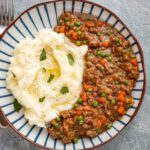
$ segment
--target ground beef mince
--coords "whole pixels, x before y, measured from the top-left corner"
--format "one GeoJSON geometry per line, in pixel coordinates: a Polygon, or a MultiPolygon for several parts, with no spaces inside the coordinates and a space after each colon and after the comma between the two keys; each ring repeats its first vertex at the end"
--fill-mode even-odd
{"type": "Polygon", "coordinates": [[[59,33],[63,33],[74,43],[78,46],[83,45],[88,45],[88,51],[85,56],[86,67],[84,71],[83,80],[83,88],[81,92],[79,97],[71,110],[64,111],[60,113],[59,117],[58,117],[51,121],[50,125],[47,130],[53,138],[57,139],[61,139],[63,143],[68,143],[72,142],[77,143],[79,137],[94,137],[106,130],[111,128],[113,122],[121,118],[126,112],[129,108],[133,106],[134,102],[133,98],[131,96],[131,92],[135,85],[137,79],[139,75],[138,70],[138,62],[129,42],[115,29],[110,25],[101,20],[99,20],[95,17],[87,14],[74,13],[66,12],[60,16],[59,23],[54,30],[59,33]]]}

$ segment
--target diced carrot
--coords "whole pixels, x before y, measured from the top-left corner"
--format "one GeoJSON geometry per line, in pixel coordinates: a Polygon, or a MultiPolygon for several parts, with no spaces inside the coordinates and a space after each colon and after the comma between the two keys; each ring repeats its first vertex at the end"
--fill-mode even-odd
{"type": "Polygon", "coordinates": [[[88,106],[84,106],[83,109],[86,111],[91,111],[92,109],[92,107],[87,105],[88,106]]]}
{"type": "Polygon", "coordinates": [[[107,62],[106,59],[100,59],[100,64],[104,66],[106,63],[107,62]]]}
{"type": "Polygon", "coordinates": [[[84,95],[84,91],[82,90],[80,93],[80,97],[84,95]]]}
{"type": "Polygon", "coordinates": [[[100,118],[102,124],[105,124],[106,120],[107,120],[105,116],[103,114],[100,118]]]}
{"type": "Polygon", "coordinates": [[[137,61],[134,57],[134,59],[131,59],[131,63],[136,66],[137,66],[137,61]]]}
{"type": "Polygon", "coordinates": [[[81,96],[81,98],[83,101],[87,101],[87,97],[85,93],[81,96]]]}
{"type": "Polygon", "coordinates": [[[105,22],[100,21],[96,24],[100,27],[101,27],[105,25],[105,22]]]}
{"type": "Polygon", "coordinates": [[[126,101],[125,100],[126,93],[123,91],[119,93],[118,97],[118,101],[122,102],[126,101]]]}
{"type": "Polygon", "coordinates": [[[97,120],[96,123],[97,128],[101,128],[102,126],[102,124],[100,120],[97,120]]]}
{"type": "Polygon", "coordinates": [[[85,83],[83,84],[84,90],[86,90],[87,91],[90,87],[91,86],[85,83]]]}
{"type": "Polygon", "coordinates": [[[77,32],[73,31],[72,34],[71,34],[73,39],[76,40],[78,35],[77,32]]]}
{"type": "Polygon", "coordinates": [[[133,106],[135,102],[134,101],[132,97],[130,100],[130,102],[133,106]]]}
{"type": "Polygon", "coordinates": [[[70,120],[69,119],[69,124],[72,125],[74,125],[74,121],[70,120]]]}
{"type": "Polygon", "coordinates": [[[65,31],[65,26],[61,26],[59,29],[60,34],[61,33],[64,33],[65,31]]]}
{"type": "Polygon", "coordinates": [[[77,115],[81,115],[82,112],[79,110],[77,110],[76,113],[77,115]]]}
{"type": "Polygon", "coordinates": [[[86,27],[91,27],[92,26],[91,22],[88,21],[85,23],[86,27]]]}
{"type": "Polygon", "coordinates": [[[98,100],[100,103],[104,103],[106,100],[107,99],[103,97],[99,97],[101,98],[98,98],[98,100]]]}
{"type": "Polygon", "coordinates": [[[59,28],[57,27],[53,30],[55,30],[55,32],[59,32],[59,28]]]}
{"type": "Polygon", "coordinates": [[[122,115],[126,114],[125,113],[125,111],[124,107],[120,106],[119,108],[118,106],[118,113],[122,115]]]}
{"type": "Polygon", "coordinates": [[[102,46],[106,48],[110,46],[109,41],[104,41],[102,44],[102,46]]]}

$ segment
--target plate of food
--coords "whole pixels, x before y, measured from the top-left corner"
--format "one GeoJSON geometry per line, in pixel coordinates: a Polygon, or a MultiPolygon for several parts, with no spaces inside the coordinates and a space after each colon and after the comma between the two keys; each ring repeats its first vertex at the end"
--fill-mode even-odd
{"type": "Polygon", "coordinates": [[[41,3],[33,6],[25,11],[16,19],[10,24],[1,36],[0,49],[0,107],[2,112],[10,127],[14,129],[20,136],[42,148],[59,150],[66,149],[71,150],[92,149],[104,144],[116,137],[130,122],[134,118],[138,111],[143,100],[145,89],[145,73],[143,53],[139,43],[135,37],[124,23],[112,12],[106,8],[93,2],[77,0],[73,1],[69,0],[58,0],[41,3]]]}

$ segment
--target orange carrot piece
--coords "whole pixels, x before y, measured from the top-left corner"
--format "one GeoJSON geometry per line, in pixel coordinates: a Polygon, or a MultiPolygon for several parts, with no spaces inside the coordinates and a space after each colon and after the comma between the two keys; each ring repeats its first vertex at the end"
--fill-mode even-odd
{"type": "Polygon", "coordinates": [[[100,119],[102,124],[105,124],[107,119],[106,118],[103,114],[100,118],[102,119],[100,119]]]}
{"type": "Polygon", "coordinates": [[[118,101],[122,102],[126,101],[125,100],[126,93],[123,91],[119,93],[118,97],[118,101]]]}
{"type": "Polygon", "coordinates": [[[91,22],[88,21],[85,23],[86,27],[91,27],[92,26],[91,22]]]}
{"type": "Polygon", "coordinates": [[[101,98],[98,98],[98,100],[100,103],[104,103],[106,100],[107,99],[103,97],[99,97],[101,98]]]}
{"type": "Polygon", "coordinates": [[[137,61],[134,57],[134,59],[131,59],[131,63],[136,66],[137,66],[137,61]]]}
{"type": "Polygon", "coordinates": [[[100,27],[101,27],[105,25],[105,22],[100,21],[96,24],[100,27]]]}
{"type": "Polygon", "coordinates": [[[77,115],[81,115],[82,112],[79,110],[77,110],[76,113],[77,115]]]}
{"type": "Polygon", "coordinates": [[[85,93],[81,96],[81,98],[83,101],[87,101],[87,97],[85,93]]]}
{"type": "Polygon", "coordinates": [[[100,59],[100,64],[104,66],[105,66],[106,62],[107,62],[106,59],[100,59]]]}
{"type": "Polygon", "coordinates": [[[122,115],[126,114],[125,113],[125,111],[124,107],[120,106],[119,108],[118,106],[118,113],[122,115]]]}
{"type": "Polygon", "coordinates": [[[77,32],[73,31],[72,34],[71,34],[73,39],[76,40],[78,35],[77,32]]]}
{"type": "Polygon", "coordinates": [[[84,83],[83,86],[85,91],[86,90],[87,91],[90,87],[88,84],[84,83]]]}
{"type": "Polygon", "coordinates": [[[100,120],[97,120],[96,123],[97,128],[101,128],[102,126],[102,124],[100,120]]]}
{"type": "Polygon", "coordinates": [[[83,109],[86,111],[91,111],[92,109],[92,107],[87,105],[88,106],[84,106],[83,109]]]}
{"type": "Polygon", "coordinates": [[[106,48],[110,46],[109,42],[108,41],[104,41],[102,44],[102,46],[106,48]]]}
{"type": "Polygon", "coordinates": [[[61,33],[64,33],[65,31],[65,26],[61,26],[59,29],[60,34],[61,33]]]}

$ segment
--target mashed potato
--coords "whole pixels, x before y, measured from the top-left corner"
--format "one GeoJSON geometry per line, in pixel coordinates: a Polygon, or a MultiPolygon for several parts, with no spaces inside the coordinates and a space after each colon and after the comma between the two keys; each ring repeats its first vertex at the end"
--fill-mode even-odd
{"type": "Polygon", "coordinates": [[[55,32],[50,29],[44,29],[39,32],[35,39],[30,39],[28,38],[23,40],[19,43],[14,51],[14,55],[11,59],[11,63],[9,67],[9,71],[7,75],[6,84],[8,89],[12,92],[14,96],[23,107],[25,115],[31,125],[35,124],[41,127],[45,127],[46,123],[58,116],[59,112],[72,108],[73,104],[79,96],[80,91],[82,87],[82,83],[83,71],[85,65],[84,62],[84,56],[87,50],[87,46],[82,46],[78,47],[69,41],[63,34],[59,34],[55,32]],[[73,63],[69,63],[68,55],[72,56],[73,60],[73,63]],[[44,52],[45,50],[45,60],[40,60],[44,52]],[[66,92],[62,91],[65,90],[66,92]]]}

